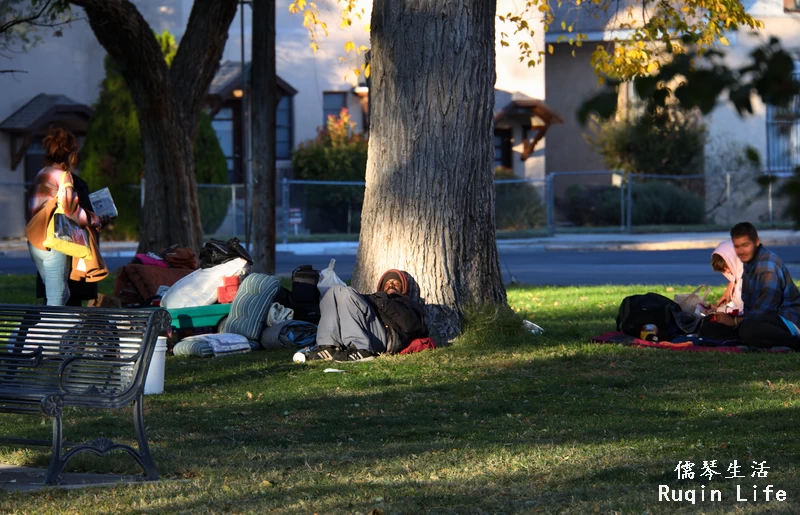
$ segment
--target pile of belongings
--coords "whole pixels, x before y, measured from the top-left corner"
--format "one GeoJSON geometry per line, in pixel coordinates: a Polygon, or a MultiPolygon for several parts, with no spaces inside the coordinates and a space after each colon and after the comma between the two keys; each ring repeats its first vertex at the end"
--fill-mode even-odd
{"type": "MultiPolygon", "coordinates": [[[[174,245],[157,253],[137,253],[129,265],[124,265],[116,278],[114,296],[123,307],[142,307],[163,305],[162,300],[168,290],[185,278],[201,271],[211,270],[240,258],[236,265],[252,265],[252,258],[236,237],[224,242],[212,239],[200,250],[200,261],[191,249],[174,245]]],[[[184,295],[173,293],[173,307],[208,305],[218,301],[215,295],[213,299],[207,293],[196,298],[180,298],[184,295]]],[[[242,266],[228,265],[227,269],[237,268],[229,276],[241,275],[242,266]]],[[[238,279],[231,284],[222,284],[224,290],[231,292],[238,284],[238,279]]],[[[221,269],[202,274],[210,282],[209,277],[218,277],[221,269]]],[[[196,275],[192,279],[183,283],[195,285],[204,281],[196,275]]]]}
{"type": "MultiPolygon", "coordinates": [[[[249,272],[250,263],[238,256],[208,268],[201,268],[176,282],[161,299],[161,305],[167,309],[188,308],[226,301],[232,287],[237,283],[228,315],[218,323],[216,334],[192,335],[177,342],[171,351],[177,356],[219,357],[260,349],[288,349],[294,352],[314,347],[316,343],[317,327],[320,317],[320,300],[331,287],[346,285],[333,271],[335,261],[331,260],[328,268],[320,272],[309,265],[300,266],[292,273],[292,290],[282,287],[278,278],[271,275],[249,272]]],[[[414,280],[403,271],[390,270],[379,280],[379,290],[386,278],[397,278],[403,285],[403,292],[419,298],[419,290],[411,287],[414,280]]],[[[436,347],[431,338],[417,338],[402,353],[418,352],[436,347]]],[[[201,257],[201,263],[210,264],[201,257]]]]}
{"type": "MultiPolygon", "coordinates": [[[[296,349],[315,344],[317,326],[309,321],[294,320],[294,311],[288,307],[289,301],[287,291],[280,286],[280,280],[275,276],[256,273],[251,273],[243,279],[231,306],[229,315],[220,323],[218,334],[202,335],[185,338],[176,344],[173,350],[173,355],[191,355],[203,357],[220,356],[251,351],[262,347],[270,349],[286,347],[296,349]]],[[[164,300],[169,308],[169,291],[164,300]]]]}
{"type": "Polygon", "coordinates": [[[219,323],[217,334],[201,334],[182,339],[171,349],[174,355],[190,355],[204,357],[229,355],[259,349],[288,349],[295,351],[315,345],[321,297],[331,286],[345,283],[333,273],[334,259],[322,273],[309,265],[298,267],[292,275],[292,291],[282,287],[276,276],[249,272],[251,260],[245,260],[243,248],[225,252],[221,242],[211,240],[201,252],[201,268],[181,279],[171,286],[161,299],[161,305],[167,309],[206,305],[226,301],[229,294],[233,297],[228,316],[219,323]],[[235,294],[229,289],[235,286],[235,294]],[[242,280],[233,281],[234,277],[242,280]]]}

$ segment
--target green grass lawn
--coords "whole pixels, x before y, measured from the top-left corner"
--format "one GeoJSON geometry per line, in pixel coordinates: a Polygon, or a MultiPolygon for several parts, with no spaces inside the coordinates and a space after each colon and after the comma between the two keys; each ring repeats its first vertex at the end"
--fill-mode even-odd
{"type": "MultiPolygon", "coordinates": [[[[518,318],[505,314],[473,316],[462,336],[450,346],[414,355],[386,357],[365,364],[291,363],[291,352],[259,352],[219,359],[168,357],[165,394],[146,397],[145,415],[152,451],[164,479],[160,483],[67,491],[53,490],[27,494],[0,492],[0,512],[74,513],[405,513],[800,513],[800,449],[796,429],[800,420],[800,355],[685,353],[587,343],[591,336],[613,329],[618,304],[625,295],[650,291],[673,295],[663,286],[512,289],[509,302],[516,313],[546,328],[539,336],[522,331],[518,318]],[[736,484],[750,500],[754,485],[786,490],[785,502],[737,502],[736,484]],[[696,492],[696,503],[659,502],[659,485],[696,492]],[[677,480],[676,465],[688,461],[695,463],[695,479],[677,480]],[[752,461],[767,462],[768,478],[750,477],[752,461]],[[716,460],[714,481],[700,477],[702,463],[716,460]],[[724,479],[735,459],[746,478],[724,479]],[[710,490],[719,490],[723,499],[711,503],[710,490]],[[346,370],[342,373],[324,373],[330,367],[346,370]]],[[[74,409],[66,415],[65,438],[105,436],[134,441],[127,411],[109,413],[74,409]]],[[[49,439],[50,425],[43,418],[2,415],[2,433],[49,439]]],[[[121,453],[104,458],[78,457],[68,470],[136,472],[132,459],[121,453]]],[[[0,462],[46,467],[49,450],[1,447],[0,462]]],[[[0,279],[0,302],[9,302],[9,291],[30,289],[30,277],[0,279]]]]}

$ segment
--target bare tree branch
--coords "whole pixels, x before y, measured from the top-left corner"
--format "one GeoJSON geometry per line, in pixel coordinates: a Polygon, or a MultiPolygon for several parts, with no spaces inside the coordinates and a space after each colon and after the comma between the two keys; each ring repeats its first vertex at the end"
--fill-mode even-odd
{"type": "Polygon", "coordinates": [[[19,18],[10,20],[0,25],[0,34],[4,33],[9,30],[15,26],[23,24],[28,24],[32,23],[45,13],[51,4],[53,0],[46,0],[46,1],[40,10],[34,14],[24,18],[19,18]]]}

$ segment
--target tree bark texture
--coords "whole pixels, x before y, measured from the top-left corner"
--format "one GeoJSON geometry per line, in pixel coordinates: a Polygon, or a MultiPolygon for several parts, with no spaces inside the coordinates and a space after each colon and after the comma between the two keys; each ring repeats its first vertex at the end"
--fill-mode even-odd
{"type": "Polygon", "coordinates": [[[199,111],[218,67],[230,25],[237,8],[237,0],[195,0],[188,24],[171,67],[167,67],[163,54],[152,29],[129,0],[72,0],[72,4],[83,7],[98,41],[119,64],[137,109],[145,159],[145,202],[141,216],[139,251],[156,251],[173,244],[190,247],[197,252],[201,246],[203,237],[196,184],[193,145],[199,111]]]}
{"type": "Polygon", "coordinates": [[[406,269],[418,282],[427,306],[428,324],[437,336],[447,338],[458,335],[463,308],[471,305],[504,304],[506,299],[496,246],[494,206],[495,198],[492,167],[495,66],[495,0],[374,0],[371,24],[371,129],[359,249],[353,283],[361,291],[374,291],[379,275],[389,268],[406,269]]]}
{"type": "Polygon", "coordinates": [[[251,68],[252,86],[251,92],[252,118],[252,173],[253,181],[251,210],[252,230],[252,254],[255,271],[271,274],[275,273],[275,245],[276,241],[275,226],[276,171],[275,162],[277,90],[276,85],[275,36],[275,0],[253,0],[252,45],[253,64],[251,68]]]}

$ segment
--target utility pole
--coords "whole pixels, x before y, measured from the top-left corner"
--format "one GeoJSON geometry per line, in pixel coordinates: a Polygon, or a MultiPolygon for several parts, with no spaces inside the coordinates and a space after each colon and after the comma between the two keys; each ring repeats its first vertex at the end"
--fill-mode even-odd
{"type": "Polygon", "coordinates": [[[276,81],[275,40],[275,27],[276,5],[275,0],[252,0],[253,13],[252,20],[251,100],[252,112],[251,122],[252,138],[250,145],[252,156],[251,174],[252,178],[251,212],[252,228],[252,240],[251,253],[254,260],[254,269],[259,272],[271,274],[275,273],[275,250],[276,238],[275,227],[276,169],[275,164],[276,148],[276,111],[278,100],[276,81]]]}

